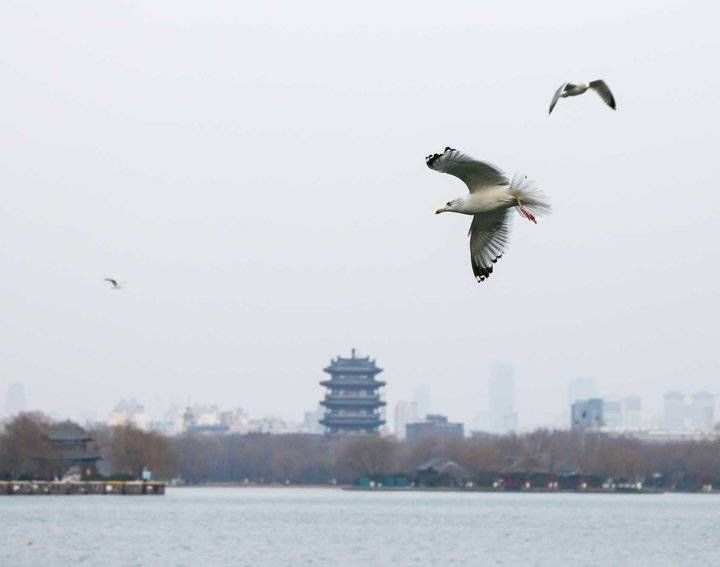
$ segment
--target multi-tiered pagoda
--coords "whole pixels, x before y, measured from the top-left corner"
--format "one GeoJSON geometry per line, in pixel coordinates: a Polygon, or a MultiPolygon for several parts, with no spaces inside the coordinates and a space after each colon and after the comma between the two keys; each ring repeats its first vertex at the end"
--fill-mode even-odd
{"type": "Polygon", "coordinates": [[[386,405],[380,398],[379,389],[386,383],[376,380],[375,376],[384,370],[367,357],[357,357],[353,348],[351,358],[343,358],[339,356],[327,367],[322,370],[332,377],[319,383],[328,389],[325,399],[321,403],[326,409],[324,418],[320,420],[330,434],[373,434],[378,432],[378,428],[385,423],[380,408],[386,405]]]}

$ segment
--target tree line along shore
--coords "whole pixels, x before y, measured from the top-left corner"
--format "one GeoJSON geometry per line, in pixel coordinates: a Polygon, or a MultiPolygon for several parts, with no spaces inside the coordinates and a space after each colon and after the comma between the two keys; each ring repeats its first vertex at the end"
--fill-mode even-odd
{"type": "MultiPolygon", "coordinates": [[[[141,480],[145,471],[152,471],[152,478],[186,484],[210,484],[353,485],[362,488],[406,488],[410,487],[524,489],[591,489],[634,487],[663,491],[712,491],[720,486],[720,440],[653,443],[627,437],[613,437],[600,433],[542,430],[516,435],[478,435],[464,439],[427,438],[414,443],[383,437],[337,437],[303,434],[274,435],[257,433],[218,435],[189,434],[172,437],[126,425],[117,427],[102,426],[86,430],[91,448],[98,455],[97,467],[82,474],[82,480],[141,480]]],[[[59,458],[50,436],[53,421],[39,413],[24,413],[5,423],[0,434],[0,481],[58,480],[66,473],[67,461],[59,458]]]]}

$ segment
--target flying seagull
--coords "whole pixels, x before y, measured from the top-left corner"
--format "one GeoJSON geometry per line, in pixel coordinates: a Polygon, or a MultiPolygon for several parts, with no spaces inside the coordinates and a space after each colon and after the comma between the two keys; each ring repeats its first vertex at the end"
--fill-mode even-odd
{"type": "Polygon", "coordinates": [[[606,83],[602,80],[595,80],[588,83],[580,82],[575,83],[571,82],[564,83],[555,93],[551,102],[549,110],[550,115],[559,99],[583,94],[589,89],[595,90],[605,103],[614,110],[616,109],[616,103],[612,93],[606,83]]]}
{"type": "Polygon", "coordinates": [[[443,153],[428,155],[425,160],[428,167],[457,177],[467,185],[470,193],[450,201],[443,207],[436,210],[436,214],[444,212],[455,212],[474,216],[469,230],[471,263],[474,276],[478,282],[484,281],[493,271],[493,266],[501,256],[509,241],[511,218],[511,209],[515,208],[524,217],[533,223],[537,223],[535,215],[549,214],[551,209],[550,204],[545,195],[524,175],[516,174],[511,182],[501,169],[487,162],[477,160],[455,149],[446,147],[443,153]]]}
{"type": "Polygon", "coordinates": [[[115,279],[111,278],[104,278],[104,281],[108,282],[111,284],[111,288],[115,290],[119,289],[123,288],[122,287],[119,282],[115,279]]]}

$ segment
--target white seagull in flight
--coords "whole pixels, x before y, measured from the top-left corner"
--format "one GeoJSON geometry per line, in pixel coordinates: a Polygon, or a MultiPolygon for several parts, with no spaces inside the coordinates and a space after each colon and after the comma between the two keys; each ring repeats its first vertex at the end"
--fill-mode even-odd
{"type": "Polygon", "coordinates": [[[511,182],[503,171],[490,163],[477,160],[457,150],[447,147],[442,154],[433,154],[426,157],[427,167],[457,177],[467,185],[470,193],[448,202],[445,206],[437,209],[436,214],[444,212],[455,212],[474,216],[469,231],[471,264],[476,280],[482,283],[493,271],[493,265],[502,255],[509,241],[511,218],[511,209],[515,208],[524,217],[533,223],[537,223],[535,215],[549,214],[551,209],[550,204],[545,195],[525,175],[516,174],[511,182]]]}
{"type": "Polygon", "coordinates": [[[111,284],[111,288],[115,290],[121,289],[122,287],[120,283],[115,279],[111,278],[104,278],[104,281],[108,282],[111,284]]]}
{"type": "Polygon", "coordinates": [[[549,114],[551,114],[556,104],[560,98],[565,98],[580,95],[591,89],[595,90],[605,103],[614,110],[616,110],[616,103],[612,93],[606,83],[602,80],[595,80],[588,83],[580,82],[568,82],[561,85],[554,95],[549,108],[549,114]]]}

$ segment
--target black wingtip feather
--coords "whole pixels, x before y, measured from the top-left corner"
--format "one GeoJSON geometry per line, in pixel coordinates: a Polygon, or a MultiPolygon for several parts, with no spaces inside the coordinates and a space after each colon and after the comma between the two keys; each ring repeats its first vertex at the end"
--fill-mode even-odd
{"type": "Polygon", "coordinates": [[[436,153],[426,157],[426,162],[428,167],[432,168],[432,167],[434,163],[440,156],[441,155],[436,153]]]}
{"type": "Polygon", "coordinates": [[[437,153],[426,156],[426,163],[428,167],[432,168],[433,165],[436,160],[449,151],[456,151],[455,149],[448,146],[446,146],[442,154],[437,153]]]}
{"type": "Polygon", "coordinates": [[[494,265],[502,256],[502,254],[500,254],[491,260],[493,265],[486,267],[482,266],[478,264],[471,258],[471,264],[474,275],[478,283],[485,281],[493,273],[494,265]]]}

